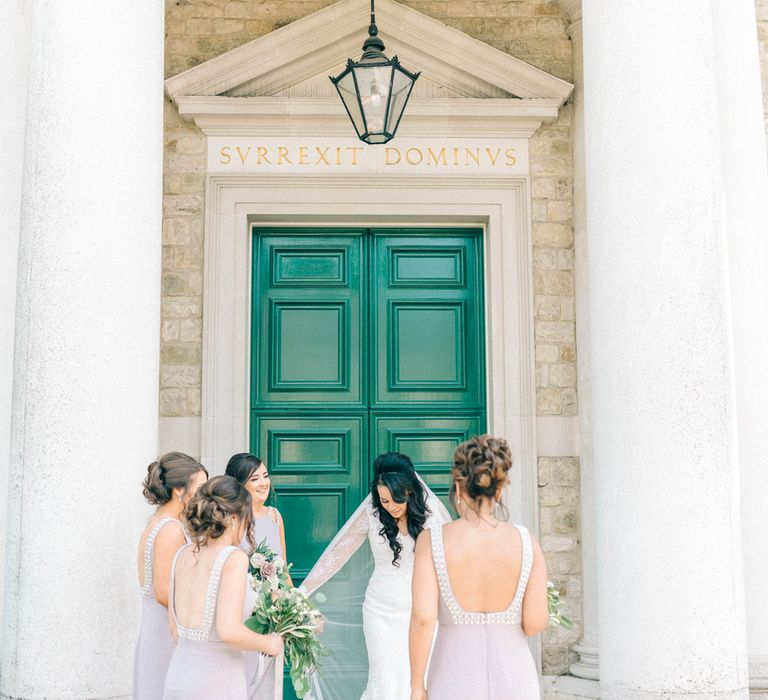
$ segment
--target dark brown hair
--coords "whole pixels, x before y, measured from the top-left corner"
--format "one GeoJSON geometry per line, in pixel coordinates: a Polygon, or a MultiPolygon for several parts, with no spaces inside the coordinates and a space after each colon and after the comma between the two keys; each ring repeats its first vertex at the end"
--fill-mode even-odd
{"type": "Polygon", "coordinates": [[[231,476],[221,475],[212,478],[202,485],[191,499],[185,510],[184,517],[188,525],[191,538],[196,544],[195,551],[207,544],[209,540],[221,537],[231,525],[232,517],[238,517],[245,526],[246,538],[251,550],[255,545],[251,528],[253,520],[251,498],[247,489],[231,476]]]}
{"type": "Polygon", "coordinates": [[[226,475],[234,477],[239,482],[244,485],[257,470],[264,464],[262,460],[250,453],[237,453],[230,458],[225,470],[226,475]]]}
{"type": "Polygon", "coordinates": [[[488,435],[482,435],[470,439],[460,444],[455,451],[452,470],[452,479],[471,500],[496,499],[499,489],[508,483],[508,473],[512,465],[512,456],[506,440],[488,435]]]}
{"type": "Polygon", "coordinates": [[[393,554],[392,564],[398,567],[402,545],[398,539],[399,529],[396,521],[381,504],[378,486],[387,486],[393,499],[398,504],[407,504],[406,521],[408,532],[414,541],[424,528],[425,523],[431,512],[426,503],[426,493],[416,474],[412,461],[407,455],[395,452],[380,454],[373,463],[374,475],[371,487],[372,504],[376,510],[382,526],[378,535],[386,537],[393,554]]]}
{"type": "Polygon", "coordinates": [[[187,489],[190,481],[195,474],[201,471],[208,477],[208,473],[204,466],[188,455],[178,452],[169,452],[150,464],[147,469],[147,475],[142,484],[144,497],[151,505],[162,505],[169,502],[173,495],[173,488],[187,489]]]}

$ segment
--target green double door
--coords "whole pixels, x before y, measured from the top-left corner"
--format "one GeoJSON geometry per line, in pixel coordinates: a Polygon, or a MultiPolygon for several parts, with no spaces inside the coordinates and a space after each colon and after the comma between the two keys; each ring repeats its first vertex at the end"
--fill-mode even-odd
{"type": "Polygon", "coordinates": [[[458,442],[485,430],[485,381],[482,258],[482,236],[480,230],[392,229],[253,229],[253,248],[251,407],[251,450],[267,461],[272,477],[274,502],[284,517],[289,560],[294,563],[293,578],[298,585],[330,541],[368,492],[373,459],[380,453],[393,450],[408,454],[429,485],[447,501],[452,454],[458,442]]]}

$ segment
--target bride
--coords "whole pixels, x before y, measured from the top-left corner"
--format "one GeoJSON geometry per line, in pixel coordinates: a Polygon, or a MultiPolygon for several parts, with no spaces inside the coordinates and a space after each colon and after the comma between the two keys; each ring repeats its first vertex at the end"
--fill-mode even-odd
{"type": "Polygon", "coordinates": [[[303,582],[302,587],[310,596],[319,589],[327,597],[326,621],[322,638],[329,655],[323,661],[320,673],[313,680],[312,697],[316,700],[404,700],[410,699],[408,634],[411,606],[411,583],[416,539],[422,530],[451,520],[447,510],[416,473],[410,458],[403,454],[391,452],[380,455],[373,464],[374,474],[370,493],[335,537],[303,582]],[[364,677],[367,651],[367,682],[361,696],[362,683],[356,684],[355,679],[364,677]],[[367,582],[362,606],[355,591],[367,582]],[[367,538],[371,552],[357,552],[367,538]],[[372,556],[373,572],[365,560],[372,556]],[[358,635],[361,626],[365,644],[358,635]],[[362,625],[358,619],[362,607],[362,625]]]}

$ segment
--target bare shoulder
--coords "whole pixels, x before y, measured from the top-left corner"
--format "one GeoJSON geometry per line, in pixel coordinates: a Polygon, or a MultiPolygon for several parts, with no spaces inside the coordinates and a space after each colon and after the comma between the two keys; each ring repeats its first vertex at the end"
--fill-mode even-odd
{"type": "Polygon", "coordinates": [[[183,528],[180,522],[175,520],[170,520],[161,527],[156,536],[156,541],[159,545],[170,544],[177,542],[183,543],[185,539],[183,528]]]}
{"type": "Polygon", "coordinates": [[[283,518],[280,512],[277,508],[273,506],[272,509],[274,517],[275,522],[277,522],[281,524],[283,523],[283,518]]]}
{"type": "Polygon", "coordinates": [[[224,571],[228,571],[244,573],[247,569],[248,565],[248,556],[242,549],[236,548],[227,558],[224,567],[224,571]]]}

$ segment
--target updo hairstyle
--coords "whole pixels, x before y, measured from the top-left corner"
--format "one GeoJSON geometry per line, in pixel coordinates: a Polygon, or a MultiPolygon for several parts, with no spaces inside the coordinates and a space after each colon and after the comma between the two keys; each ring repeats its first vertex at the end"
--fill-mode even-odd
{"type": "Polygon", "coordinates": [[[234,478],[240,483],[244,485],[250,478],[256,470],[263,466],[263,461],[254,455],[249,453],[239,453],[234,455],[230,458],[226,467],[225,474],[234,478]]]}
{"type": "Polygon", "coordinates": [[[220,475],[212,478],[203,484],[189,502],[184,513],[184,518],[187,522],[191,538],[196,545],[195,552],[210,541],[222,536],[232,524],[233,517],[237,517],[245,526],[246,537],[250,549],[254,548],[255,544],[251,530],[252,522],[252,514],[251,497],[247,489],[231,476],[220,475]]]}
{"type": "Polygon", "coordinates": [[[452,478],[462,492],[474,501],[489,499],[496,500],[500,489],[508,483],[508,473],[512,465],[512,456],[506,440],[488,435],[482,435],[470,439],[460,444],[455,451],[452,470],[452,478]]]}
{"type": "Polygon", "coordinates": [[[164,455],[149,465],[146,478],[142,483],[144,496],[151,505],[164,505],[173,498],[173,488],[180,488],[186,491],[193,476],[201,470],[207,477],[208,473],[204,466],[188,455],[178,452],[171,452],[164,455]]]}

